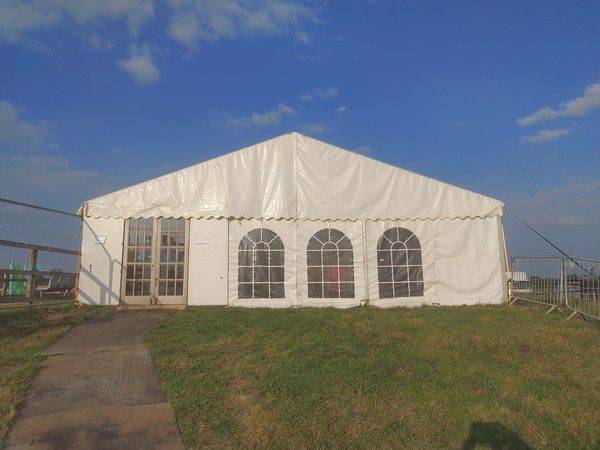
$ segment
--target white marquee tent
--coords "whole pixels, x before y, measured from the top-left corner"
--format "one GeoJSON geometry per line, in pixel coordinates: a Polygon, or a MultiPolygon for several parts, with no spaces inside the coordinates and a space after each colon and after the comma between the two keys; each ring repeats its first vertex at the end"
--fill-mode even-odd
{"type": "Polygon", "coordinates": [[[168,304],[244,306],[259,307],[320,306],[350,307],[365,304],[381,306],[437,304],[445,305],[499,303],[507,298],[502,223],[503,204],[497,200],[398,168],[297,133],[290,133],[86,202],[79,211],[84,219],[79,294],[80,301],[91,304],[168,304]]]}

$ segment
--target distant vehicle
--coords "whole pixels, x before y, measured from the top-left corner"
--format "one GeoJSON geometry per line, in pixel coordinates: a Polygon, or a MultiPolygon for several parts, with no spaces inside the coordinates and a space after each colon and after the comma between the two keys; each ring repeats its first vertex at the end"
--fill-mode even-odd
{"type": "Polygon", "coordinates": [[[526,272],[520,271],[509,272],[509,277],[511,281],[512,287],[512,291],[515,293],[531,293],[532,289],[531,282],[526,272]]]}

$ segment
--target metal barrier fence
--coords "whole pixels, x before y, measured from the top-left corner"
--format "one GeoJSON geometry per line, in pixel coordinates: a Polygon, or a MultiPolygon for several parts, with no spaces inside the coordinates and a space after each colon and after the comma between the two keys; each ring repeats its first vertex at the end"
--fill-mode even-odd
{"type": "Polygon", "coordinates": [[[43,305],[76,301],[80,254],[81,231],[82,219],[75,214],[3,199],[0,199],[0,309],[18,307],[43,305]]]}
{"type": "Polygon", "coordinates": [[[512,257],[511,262],[511,271],[509,279],[509,291],[512,302],[519,300],[546,305],[550,307],[549,312],[557,308],[563,307],[571,312],[570,318],[576,314],[600,320],[600,260],[571,257],[512,257]]]}

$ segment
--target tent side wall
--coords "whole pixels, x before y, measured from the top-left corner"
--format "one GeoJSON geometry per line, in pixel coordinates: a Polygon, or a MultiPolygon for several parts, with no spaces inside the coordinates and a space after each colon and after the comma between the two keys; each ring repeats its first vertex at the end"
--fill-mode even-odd
{"type": "MultiPolygon", "coordinates": [[[[324,306],[348,307],[357,306],[365,300],[377,307],[416,306],[431,304],[452,305],[489,303],[500,303],[506,299],[504,256],[501,238],[501,221],[499,217],[488,218],[403,221],[301,221],[202,219],[189,219],[190,236],[188,241],[187,304],[258,307],[324,306]],[[307,247],[312,236],[327,228],[339,230],[352,241],[354,293],[350,298],[322,298],[311,296],[308,289],[307,247]],[[281,298],[240,298],[240,271],[239,262],[241,243],[246,235],[259,228],[270,230],[280,237],[285,250],[284,277],[285,295],[281,298]],[[413,234],[418,239],[420,251],[419,262],[423,283],[420,293],[382,299],[379,243],[384,233],[392,229],[401,229],[413,234]]],[[[120,300],[125,219],[95,219],[85,218],[84,223],[79,298],[83,303],[101,305],[118,305],[120,300]]]]}
{"type": "Polygon", "coordinates": [[[118,305],[120,296],[122,269],[124,224],[124,219],[100,219],[84,218],[83,222],[81,267],[79,281],[79,300],[83,303],[93,305],[118,305]]]}
{"type": "Polygon", "coordinates": [[[506,290],[503,274],[505,270],[503,247],[501,240],[501,222],[499,217],[445,220],[432,221],[435,244],[435,267],[438,297],[440,305],[487,304],[500,304],[506,299],[506,290]]]}

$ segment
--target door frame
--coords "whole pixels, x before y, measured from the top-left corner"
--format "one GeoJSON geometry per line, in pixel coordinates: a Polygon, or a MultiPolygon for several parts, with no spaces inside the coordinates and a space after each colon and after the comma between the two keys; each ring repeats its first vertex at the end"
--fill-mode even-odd
{"type": "Polygon", "coordinates": [[[162,221],[163,217],[156,218],[144,218],[147,220],[152,220],[152,248],[150,282],[150,291],[148,295],[140,295],[126,296],[128,254],[129,246],[129,224],[131,220],[137,220],[140,218],[129,218],[124,220],[123,239],[123,243],[121,279],[121,286],[119,302],[120,305],[186,305],[188,300],[189,261],[190,221],[188,218],[184,218],[184,233],[185,237],[184,244],[183,291],[181,296],[162,296],[158,295],[159,289],[159,271],[160,261],[162,221]]]}

